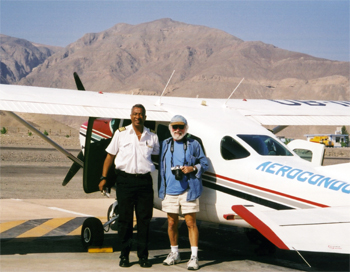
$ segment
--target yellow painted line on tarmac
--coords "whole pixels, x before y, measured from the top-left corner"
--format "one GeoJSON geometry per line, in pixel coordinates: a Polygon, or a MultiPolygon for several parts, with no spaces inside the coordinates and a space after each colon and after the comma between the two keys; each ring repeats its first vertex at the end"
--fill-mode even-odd
{"type": "Polygon", "coordinates": [[[54,229],[57,228],[62,225],[73,219],[74,218],[55,218],[57,219],[53,219],[49,220],[42,224],[29,230],[18,236],[16,237],[18,238],[35,237],[42,236],[48,233],[54,229]]]}
{"type": "Polygon", "coordinates": [[[0,224],[0,233],[2,233],[19,225],[22,224],[28,220],[19,220],[21,221],[17,221],[5,222],[0,224]]]}

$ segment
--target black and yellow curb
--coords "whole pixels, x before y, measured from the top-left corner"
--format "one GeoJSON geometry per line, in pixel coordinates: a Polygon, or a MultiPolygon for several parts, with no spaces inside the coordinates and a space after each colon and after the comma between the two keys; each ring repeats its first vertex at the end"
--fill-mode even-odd
{"type": "MultiPolygon", "coordinates": [[[[83,223],[87,217],[76,217],[72,218],[63,218],[45,219],[25,220],[15,221],[0,223],[0,239],[24,238],[35,237],[51,237],[56,236],[77,235],[81,235],[81,228],[83,223]]],[[[99,218],[102,222],[106,222],[108,218],[104,217],[105,218],[99,218]]]]}

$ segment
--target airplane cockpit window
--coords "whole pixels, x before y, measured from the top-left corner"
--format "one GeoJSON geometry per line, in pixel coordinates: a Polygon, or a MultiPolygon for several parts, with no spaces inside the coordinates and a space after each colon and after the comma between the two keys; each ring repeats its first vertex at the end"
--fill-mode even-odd
{"type": "Polygon", "coordinates": [[[239,137],[252,147],[257,153],[261,155],[280,156],[293,156],[291,152],[280,143],[274,139],[266,135],[236,135],[239,137]]]}
{"type": "Polygon", "coordinates": [[[235,140],[231,137],[230,136],[226,136],[222,138],[220,147],[220,151],[222,156],[225,160],[229,160],[240,159],[248,157],[251,154],[235,140]]]}

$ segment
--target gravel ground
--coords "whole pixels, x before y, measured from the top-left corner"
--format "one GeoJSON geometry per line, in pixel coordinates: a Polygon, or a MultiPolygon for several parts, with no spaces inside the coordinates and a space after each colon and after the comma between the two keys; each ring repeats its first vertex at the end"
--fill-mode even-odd
{"type": "MultiPolygon", "coordinates": [[[[29,136],[13,134],[0,135],[1,145],[0,154],[1,160],[1,164],[6,165],[30,164],[37,163],[53,164],[57,166],[70,165],[71,161],[64,155],[56,150],[48,143],[36,135],[34,136],[29,136]],[[11,148],[9,147],[16,148],[16,150],[8,150],[5,148],[11,148]],[[47,152],[41,152],[43,148],[47,152]]],[[[51,139],[74,155],[77,155],[80,151],[79,136],[74,137],[52,136],[51,139]]]]}

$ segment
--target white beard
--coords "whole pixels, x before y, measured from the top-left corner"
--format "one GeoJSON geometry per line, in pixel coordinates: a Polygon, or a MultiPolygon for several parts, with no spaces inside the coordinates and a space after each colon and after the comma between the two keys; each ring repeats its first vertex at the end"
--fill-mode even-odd
{"type": "Polygon", "coordinates": [[[186,127],[183,134],[175,133],[170,126],[169,124],[169,128],[172,138],[176,141],[178,141],[184,138],[184,137],[187,133],[188,129],[188,124],[186,127]]]}
{"type": "Polygon", "coordinates": [[[181,135],[177,133],[175,135],[175,132],[171,131],[171,136],[172,136],[174,140],[178,141],[182,139],[185,135],[186,134],[181,134],[181,135]]]}

